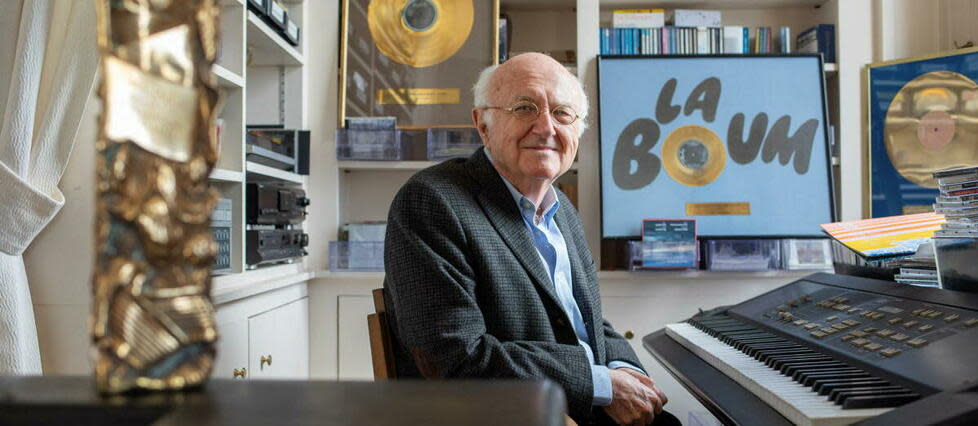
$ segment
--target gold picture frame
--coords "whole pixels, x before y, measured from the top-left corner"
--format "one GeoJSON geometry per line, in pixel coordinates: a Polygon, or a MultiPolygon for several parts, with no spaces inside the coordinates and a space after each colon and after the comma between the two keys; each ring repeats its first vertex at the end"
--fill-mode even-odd
{"type": "Polygon", "coordinates": [[[946,126],[936,126],[927,118],[933,110],[947,117],[941,120],[955,123],[949,133],[953,138],[940,147],[927,146],[927,140],[911,137],[898,140],[904,149],[898,153],[902,158],[918,159],[917,174],[929,176],[934,171],[945,168],[970,165],[978,156],[978,150],[972,142],[978,130],[972,105],[975,101],[964,99],[978,94],[978,48],[967,48],[869,64],[864,67],[862,77],[865,90],[863,149],[864,172],[862,182],[863,217],[868,218],[883,217],[932,211],[932,204],[938,193],[935,182],[922,184],[919,178],[913,181],[904,176],[907,168],[894,163],[888,152],[887,132],[912,126],[936,130],[946,126]],[[931,92],[938,90],[952,94],[948,99],[961,99],[949,109],[942,107],[924,107],[910,100],[907,94],[924,86],[931,92]],[[899,117],[888,125],[887,118],[898,94],[907,106],[913,106],[913,114],[899,117]],[[962,155],[960,144],[967,143],[969,155],[962,155]]]}
{"type": "Polygon", "coordinates": [[[499,0],[343,0],[341,7],[339,118],[338,127],[344,128],[347,117],[396,117],[399,129],[419,129],[453,127],[471,127],[472,87],[482,69],[498,63],[499,35],[499,0]],[[415,9],[421,12],[409,14],[415,9]]]}

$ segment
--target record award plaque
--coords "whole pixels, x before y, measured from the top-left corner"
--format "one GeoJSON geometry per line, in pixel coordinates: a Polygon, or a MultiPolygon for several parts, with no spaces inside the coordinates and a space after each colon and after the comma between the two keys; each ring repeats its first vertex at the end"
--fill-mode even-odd
{"type": "Polygon", "coordinates": [[[834,221],[834,213],[823,76],[820,55],[680,55],[617,57],[599,56],[598,71],[602,238],[609,239],[634,239],[642,234],[643,218],[695,219],[697,236],[713,238],[744,237],[796,238],[821,236],[820,224],[834,221]]]}
{"type": "Polygon", "coordinates": [[[345,0],[343,6],[343,25],[341,61],[340,125],[344,125],[345,117],[396,117],[398,128],[458,127],[471,126],[472,88],[481,70],[498,60],[498,0],[345,0]]]}
{"type": "Polygon", "coordinates": [[[869,217],[882,217],[931,211],[938,189],[932,173],[943,169],[978,165],[978,57],[978,49],[968,49],[926,57],[893,61],[870,65],[868,74],[870,130],[866,189],[868,193],[866,210],[869,217]]]}

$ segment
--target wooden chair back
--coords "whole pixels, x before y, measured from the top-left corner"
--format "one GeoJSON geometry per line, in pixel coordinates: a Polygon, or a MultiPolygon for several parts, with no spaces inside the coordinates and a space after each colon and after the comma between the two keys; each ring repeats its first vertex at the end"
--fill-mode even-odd
{"type": "Polygon", "coordinates": [[[370,341],[371,353],[374,375],[375,380],[397,379],[397,372],[393,352],[392,334],[390,328],[385,309],[383,288],[373,289],[373,298],[375,306],[375,313],[368,314],[367,318],[370,341]]]}

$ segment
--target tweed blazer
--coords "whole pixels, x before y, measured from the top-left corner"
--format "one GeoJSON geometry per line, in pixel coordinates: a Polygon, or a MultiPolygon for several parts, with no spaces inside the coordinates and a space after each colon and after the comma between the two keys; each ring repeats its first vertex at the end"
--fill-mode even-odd
{"type": "MultiPolygon", "coordinates": [[[[395,358],[399,377],[454,378],[548,378],[562,385],[567,397],[570,415],[583,424],[591,421],[593,390],[590,367],[584,348],[580,346],[572,325],[558,301],[556,292],[513,198],[481,148],[469,158],[450,160],[418,172],[401,188],[392,203],[387,226],[385,250],[385,301],[395,342],[395,358]]],[[[596,363],[603,365],[616,360],[642,366],[633,350],[602,316],[595,265],[585,240],[578,215],[565,195],[557,191],[561,206],[554,218],[565,239],[571,267],[573,292],[584,319],[596,363]]]]}

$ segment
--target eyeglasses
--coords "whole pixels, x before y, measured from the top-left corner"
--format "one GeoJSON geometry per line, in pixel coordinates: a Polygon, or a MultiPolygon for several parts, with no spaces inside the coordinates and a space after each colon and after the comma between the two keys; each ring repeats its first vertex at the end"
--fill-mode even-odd
{"type": "MultiPolygon", "coordinates": [[[[523,121],[529,121],[537,119],[541,111],[539,107],[533,102],[524,101],[518,103],[513,106],[508,108],[491,106],[485,107],[482,109],[496,109],[510,113],[516,118],[523,121]]],[[[569,125],[575,122],[579,117],[574,109],[568,106],[559,105],[553,108],[550,112],[553,119],[558,123],[564,125],[569,125]]]]}

